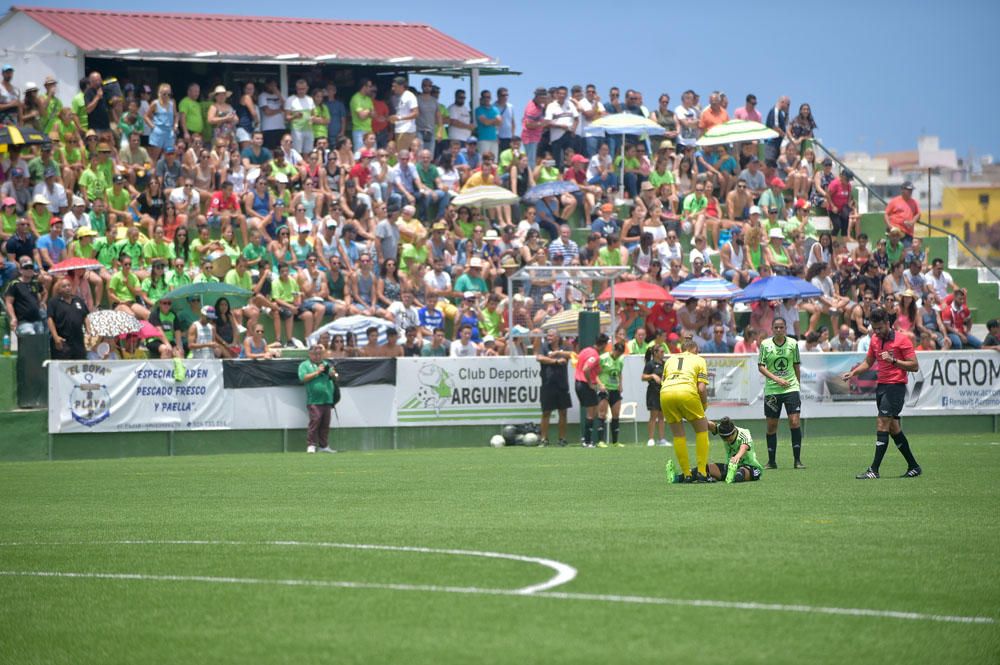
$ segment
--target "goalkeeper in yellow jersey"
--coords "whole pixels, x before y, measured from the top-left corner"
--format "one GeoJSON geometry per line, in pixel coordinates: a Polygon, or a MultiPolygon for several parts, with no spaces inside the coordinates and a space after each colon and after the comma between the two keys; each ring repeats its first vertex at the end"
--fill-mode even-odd
{"type": "Polygon", "coordinates": [[[689,482],[715,482],[707,473],[707,464],[709,451],[708,422],[706,416],[708,375],[706,362],[698,353],[697,344],[692,340],[686,340],[682,347],[682,353],[670,356],[665,362],[660,392],[661,411],[672,432],[674,449],[679,467],[675,466],[672,459],[667,461],[666,470],[669,483],[689,482]],[[695,431],[696,453],[696,468],[691,468],[683,425],[684,420],[688,421],[695,431]]]}

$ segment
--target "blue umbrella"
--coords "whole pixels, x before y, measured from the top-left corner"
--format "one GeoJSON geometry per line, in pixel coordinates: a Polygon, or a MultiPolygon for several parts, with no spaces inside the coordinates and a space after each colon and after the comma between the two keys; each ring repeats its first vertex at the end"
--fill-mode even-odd
{"type": "Polygon", "coordinates": [[[766,301],[783,300],[789,298],[805,298],[818,297],[822,295],[822,291],[810,283],[797,277],[781,276],[773,276],[755,280],[744,289],[742,294],[734,298],[734,302],[766,301]]]}
{"type": "Polygon", "coordinates": [[[538,201],[548,197],[556,197],[566,193],[578,192],[581,188],[574,182],[562,180],[550,182],[537,185],[531,188],[524,194],[523,199],[526,201],[538,201]]]}
{"type": "Polygon", "coordinates": [[[728,299],[741,294],[742,290],[727,280],[715,277],[704,277],[687,280],[683,282],[670,291],[671,295],[677,300],[698,299],[728,299]]]}

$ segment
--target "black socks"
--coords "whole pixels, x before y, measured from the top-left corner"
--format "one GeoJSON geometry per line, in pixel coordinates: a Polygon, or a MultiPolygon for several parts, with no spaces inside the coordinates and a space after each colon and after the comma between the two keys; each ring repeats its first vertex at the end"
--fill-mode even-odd
{"type": "Polygon", "coordinates": [[[791,438],[794,461],[799,463],[801,448],[802,436],[801,427],[790,429],[791,438]]]}
{"type": "Polygon", "coordinates": [[[769,463],[774,464],[775,460],[777,445],[777,433],[772,434],[768,433],[766,436],[766,441],[769,463]]]}
{"type": "Polygon", "coordinates": [[[918,465],[912,453],[907,439],[904,433],[901,431],[898,433],[891,436],[898,450],[904,457],[908,465],[908,469],[912,469],[918,466],[918,465]]]}
{"type": "Polygon", "coordinates": [[[619,440],[620,422],[619,418],[614,418],[614,416],[611,420],[611,437],[612,443],[618,443],[619,440]]]}
{"type": "Polygon", "coordinates": [[[889,433],[880,431],[876,435],[876,442],[875,453],[871,468],[873,471],[878,472],[881,463],[887,449],[889,433]]]}

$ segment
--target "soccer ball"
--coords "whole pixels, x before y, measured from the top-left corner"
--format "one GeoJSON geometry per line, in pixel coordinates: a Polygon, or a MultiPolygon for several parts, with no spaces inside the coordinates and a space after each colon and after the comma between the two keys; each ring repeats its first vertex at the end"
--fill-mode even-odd
{"type": "Polygon", "coordinates": [[[518,435],[518,431],[516,427],[512,425],[507,425],[502,428],[501,434],[505,441],[507,445],[514,445],[517,443],[516,439],[518,435]]]}
{"type": "Polygon", "coordinates": [[[533,433],[528,433],[524,435],[523,442],[525,446],[537,446],[539,441],[539,437],[533,433]]]}
{"type": "Polygon", "coordinates": [[[494,435],[490,440],[490,445],[495,448],[501,448],[505,446],[506,442],[503,436],[499,435],[494,435]]]}

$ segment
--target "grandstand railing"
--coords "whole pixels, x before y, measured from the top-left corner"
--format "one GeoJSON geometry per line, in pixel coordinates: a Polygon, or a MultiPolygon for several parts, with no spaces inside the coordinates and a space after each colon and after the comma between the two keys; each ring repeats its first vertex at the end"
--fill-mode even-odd
{"type": "MultiPolygon", "coordinates": [[[[924,227],[945,235],[955,240],[969,256],[979,263],[979,267],[985,268],[1000,283],[1000,274],[971,248],[962,238],[950,231],[920,219],[916,223],[924,227]]],[[[861,183],[867,190],[869,195],[874,197],[885,206],[889,202],[883,197],[858,175],[854,173],[854,179],[861,183]]],[[[819,140],[813,139],[813,144],[820,149],[837,164],[843,169],[849,169],[833,152],[825,147],[819,140]]]]}

